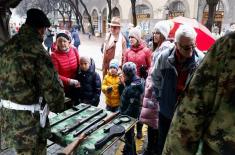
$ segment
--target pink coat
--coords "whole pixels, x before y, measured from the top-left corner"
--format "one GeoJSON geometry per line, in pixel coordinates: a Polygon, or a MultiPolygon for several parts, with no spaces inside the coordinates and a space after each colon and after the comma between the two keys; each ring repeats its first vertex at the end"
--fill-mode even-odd
{"type": "Polygon", "coordinates": [[[148,76],[146,80],[145,87],[145,91],[144,95],[143,104],[141,111],[140,117],[140,121],[156,129],[158,128],[158,118],[159,104],[157,100],[156,99],[155,94],[153,88],[153,84],[151,76],[151,73],[153,69],[156,59],[156,58],[160,52],[161,52],[167,48],[171,48],[175,45],[168,41],[164,41],[159,48],[155,50],[153,54],[153,58],[150,69],[149,70],[148,76]]]}
{"type": "MultiPolygon", "coordinates": [[[[153,89],[153,83],[151,78],[151,74],[150,73],[146,80],[145,87],[145,89],[143,103],[140,115],[140,118],[139,118],[141,122],[156,129],[158,128],[158,118],[159,104],[156,99],[153,89]]],[[[151,72],[152,68],[152,66],[150,69],[151,72]]]]}

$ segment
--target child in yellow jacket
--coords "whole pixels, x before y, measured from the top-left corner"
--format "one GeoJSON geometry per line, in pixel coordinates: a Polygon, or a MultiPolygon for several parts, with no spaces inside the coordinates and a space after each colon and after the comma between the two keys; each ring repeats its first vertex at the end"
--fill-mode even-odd
{"type": "Polygon", "coordinates": [[[119,65],[117,60],[115,59],[113,59],[110,61],[108,73],[105,76],[102,83],[102,88],[101,86],[102,91],[105,95],[105,97],[106,109],[110,111],[114,112],[118,111],[120,103],[120,96],[118,88],[120,83],[120,81],[118,73],[118,69],[119,65]]]}

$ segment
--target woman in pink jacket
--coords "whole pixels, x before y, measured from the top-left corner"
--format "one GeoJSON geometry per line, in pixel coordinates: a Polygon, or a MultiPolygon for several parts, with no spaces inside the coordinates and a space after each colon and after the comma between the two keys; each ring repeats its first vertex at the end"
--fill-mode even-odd
{"type": "Polygon", "coordinates": [[[158,117],[159,105],[157,100],[156,99],[153,89],[153,84],[151,76],[151,72],[153,67],[155,63],[156,58],[160,52],[167,48],[169,48],[173,47],[173,43],[170,42],[166,40],[168,36],[170,31],[170,27],[167,21],[160,21],[155,25],[153,35],[153,49],[151,67],[150,67],[147,79],[146,79],[144,96],[143,103],[140,116],[140,121],[145,124],[148,125],[148,144],[146,149],[145,150],[143,155],[153,155],[157,154],[157,149],[158,129],[158,117]]]}

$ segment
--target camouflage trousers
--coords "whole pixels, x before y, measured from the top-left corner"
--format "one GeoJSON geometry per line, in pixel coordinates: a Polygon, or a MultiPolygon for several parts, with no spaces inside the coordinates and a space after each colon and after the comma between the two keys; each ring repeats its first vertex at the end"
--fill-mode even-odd
{"type": "Polygon", "coordinates": [[[37,143],[36,147],[32,149],[16,149],[16,154],[19,155],[46,155],[47,153],[47,149],[46,144],[47,146],[47,142],[46,140],[42,142],[41,140],[40,143],[37,143]]]}

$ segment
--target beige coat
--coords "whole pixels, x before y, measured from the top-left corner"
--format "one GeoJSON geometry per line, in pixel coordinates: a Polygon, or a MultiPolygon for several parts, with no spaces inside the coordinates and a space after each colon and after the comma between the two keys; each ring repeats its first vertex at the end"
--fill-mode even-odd
{"type": "MultiPolygon", "coordinates": [[[[115,40],[113,43],[109,44],[110,38],[111,38],[111,34],[109,33],[106,38],[104,43],[106,46],[104,48],[103,63],[102,67],[103,73],[103,79],[104,77],[107,73],[107,69],[108,71],[110,61],[114,58],[115,54],[115,50],[116,46],[115,40]]],[[[124,52],[126,48],[126,41],[124,36],[122,36],[122,51],[124,52]]]]}

